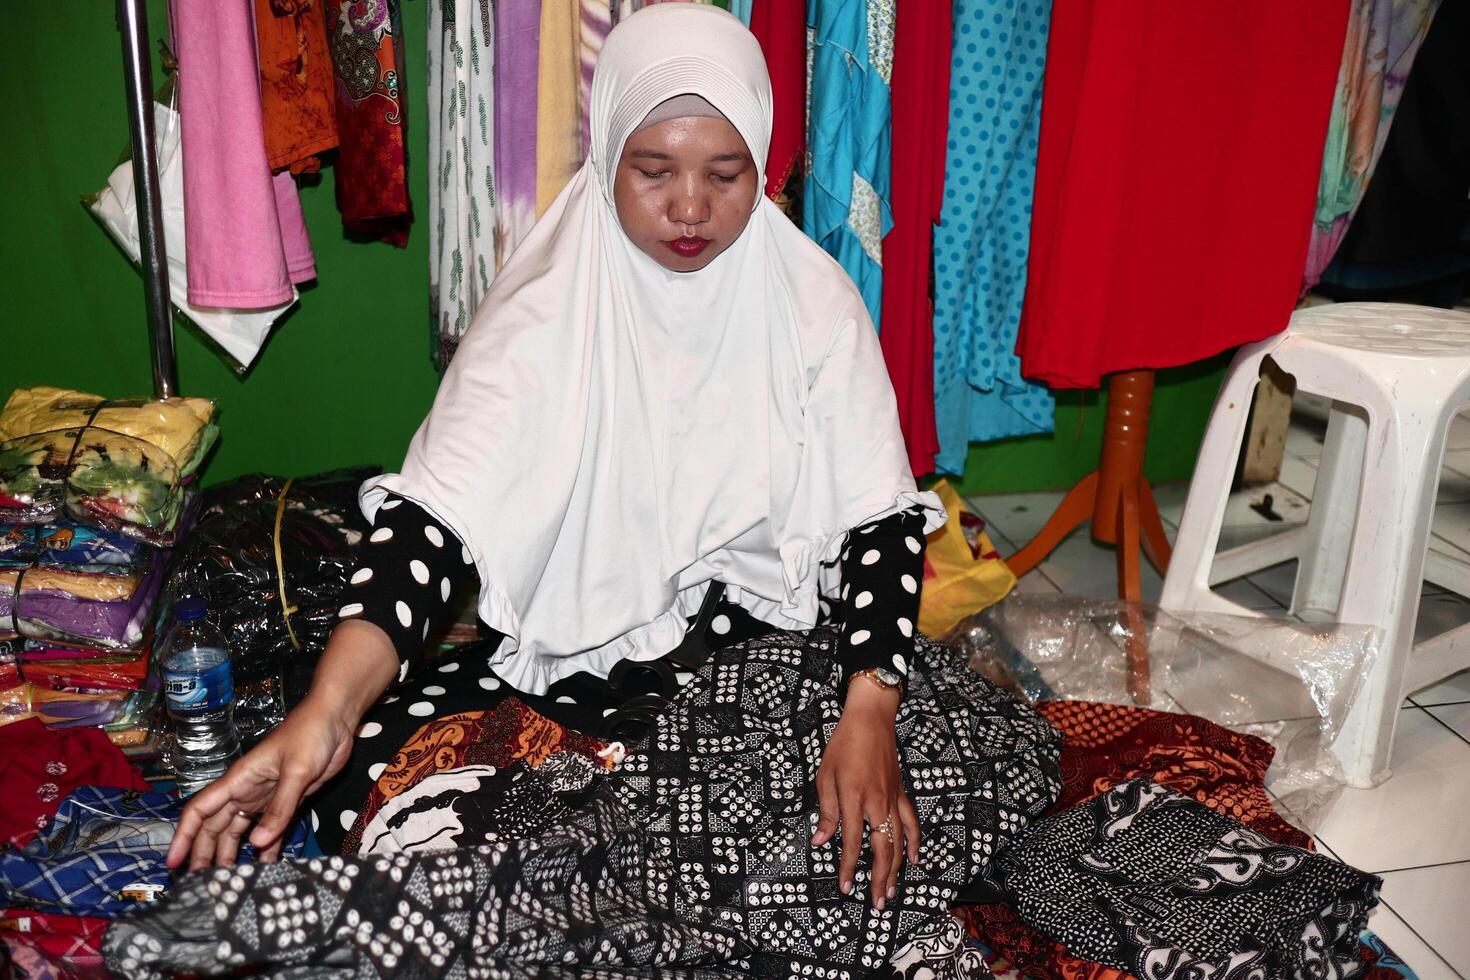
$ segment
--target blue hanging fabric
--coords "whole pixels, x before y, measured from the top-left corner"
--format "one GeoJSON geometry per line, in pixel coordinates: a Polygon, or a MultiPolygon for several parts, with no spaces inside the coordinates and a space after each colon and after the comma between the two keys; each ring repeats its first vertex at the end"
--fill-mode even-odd
{"type": "Polygon", "coordinates": [[[1048,388],[1024,380],[1015,350],[1026,280],[1043,77],[1052,0],[955,0],[947,158],[941,222],[935,233],[935,400],[940,472],[962,473],[969,443],[1054,430],[1054,400],[1048,388]]]}
{"type": "Polygon", "coordinates": [[[809,164],[803,201],[805,231],[842,265],[858,286],[874,324],[879,326],[882,288],[882,239],[893,223],[889,202],[891,122],[890,97],[896,0],[809,0],[810,56],[809,164]]]}
{"type": "Polygon", "coordinates": [[[756,0],[729,0],[729,11],[740,18],[744,24],[748,27],[750,26],[753,5],[756,0]]]}

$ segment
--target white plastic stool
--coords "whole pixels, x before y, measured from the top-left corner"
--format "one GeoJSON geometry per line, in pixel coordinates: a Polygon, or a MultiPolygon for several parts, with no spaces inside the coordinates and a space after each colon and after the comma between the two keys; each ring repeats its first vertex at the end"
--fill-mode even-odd
{"type": "Polygon", "coordinates": [[[1285,333],[1241,349],[1230,368],[1209,420],[1160,602],[1167,610],[1262,615],[1223,598],[1210,587],[1295,558],[1299,563],[1291,610],[1306,620],[1377,626],[1384,631],[1382,643],[1334,749],[1352,786],[1370,786],[1388,771],[1396,719],[1404,695],[1470,666],[1470,624],[1414,646],[1413,639],[1424,578],[1464,595],[1470,590],[1470,564],[1426,554],[1446,436],[1456,415],[1470,403],[1470,314],[1398,304],[1353,303],[1319,306],[1295,312],[1285,333]],[[1305,525],[1216,555],[1224,513],[1262,360],[1268,356],[1304,390],[1333,399],[1309,520],[1305,525]]]}

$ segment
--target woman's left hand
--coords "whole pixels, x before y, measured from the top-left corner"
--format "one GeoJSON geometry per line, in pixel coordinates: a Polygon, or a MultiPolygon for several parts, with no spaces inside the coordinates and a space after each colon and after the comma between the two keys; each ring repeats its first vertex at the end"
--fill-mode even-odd
{"type": "Polygon", "coordinates": [[[917,814],[903,790],[896,743],[895,720],[900,692],[860,677],[851,682],[841,718],[825,749],[816,778],[820,817],[811,845],[820,847],[832,838],[840,824],[844,833],[838,875],[843,894],[852,894],[865,823],[869,826],[873,859],[871,896],[873,908],[881,910],[887,900],[894,899],[906,849],[908,861],[918,861],[920,835],[917,814]]]}

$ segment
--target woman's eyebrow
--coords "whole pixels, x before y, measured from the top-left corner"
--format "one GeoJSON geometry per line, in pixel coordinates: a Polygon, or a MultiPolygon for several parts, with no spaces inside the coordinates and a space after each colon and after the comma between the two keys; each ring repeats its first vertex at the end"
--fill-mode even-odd
{"type": "Polygon", "coordinates": [[[635,149],[630,151],[629,156],[635,158],[640,158],[664,161],[669,161],[674,160],[672,156],[666,153],[660,151],[648,149],[635,149]]]}
{"type": "Polygon", "coordinates": [[[732,152],[709,157],[708,162],[712,163],[727,162],[745,162],[748,158],[746,153],[732,152]]]}

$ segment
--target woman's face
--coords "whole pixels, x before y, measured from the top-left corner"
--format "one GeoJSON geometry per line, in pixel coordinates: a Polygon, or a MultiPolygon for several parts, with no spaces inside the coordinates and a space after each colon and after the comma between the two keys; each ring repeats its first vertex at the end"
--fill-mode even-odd
{"type": "Polygon", "coordinates": [[[757,191],[757,171],[743,138],[726,119],[719,117],[679,117],[633,133],[624,146],[614,181],[614,198],[620,225],[636,246],[664,267],[681,273],[701,270],[740,236],[751,215],[757,191]]]}

